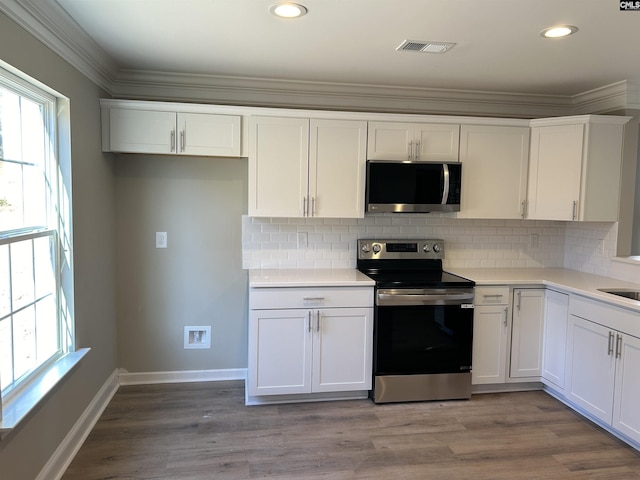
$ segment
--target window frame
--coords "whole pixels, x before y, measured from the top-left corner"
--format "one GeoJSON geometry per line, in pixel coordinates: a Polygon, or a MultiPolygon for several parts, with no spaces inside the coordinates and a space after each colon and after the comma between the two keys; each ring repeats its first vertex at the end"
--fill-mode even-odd
{"type": "MultiPolygon", "coordinates": [[[[75,352],[75,335],[73,317],[64,295],[62,273],[64,267],[72,267],[70,195],[65,190],[65,182],[60,158],[59,139],[61,128],[68,129],[68,125],[59,125],[62,116],[68,121],[60,112],[67,107],[64,97],[58,95],[45,86],[0,61],[0,87],[10,91],[42,106],[43,128],[45,154],[42,167],[46,200],[45,224],[25,226],[0,232],[0,246],[25,241],[34,242],[37,238],[48,237],[53,241],[52,255],[55,260],[52,290],[55,296],[57,346],[56,351],[17,379],[13,378],[11,383],[4,391],[0,391],[0,438],[17,424],[73,367],[88,351],[75,352]]],[[[8,315],[12,315],[17,311],[12,308],[8,315]]],[[[32,304],[36,305],[38,300],[34,297],[32,304]]],[[[11,366],[15,377],[15,365],[11,366]]]]}

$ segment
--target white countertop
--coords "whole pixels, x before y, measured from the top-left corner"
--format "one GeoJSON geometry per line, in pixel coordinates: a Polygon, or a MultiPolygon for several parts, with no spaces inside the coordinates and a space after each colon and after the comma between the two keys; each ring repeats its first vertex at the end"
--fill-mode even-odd
{"type": "Polygon", "coordinates": [[[618,288],[640,290],[640,284],[632,283],[601,276],[560,268],[477,268],[473,269],[455,268],[448,268],[446,271],[474,281],[480,286],[487,285],[508,285],[512,286],[539,285],[555,288],[568,292],[586,296],[618,306],[632,309],[640,312],[640,302],[599,291],[598,288],[618,288]]]}
{"type": "Polygon", "coordinates": [[[260,270],[249,270],[249,287],[254,288],[277,287],[329,287],[333,286],[342,287],[367,286],[373,287],[375,283],[372,279],[355,269],[260,269],[260,270]]]}

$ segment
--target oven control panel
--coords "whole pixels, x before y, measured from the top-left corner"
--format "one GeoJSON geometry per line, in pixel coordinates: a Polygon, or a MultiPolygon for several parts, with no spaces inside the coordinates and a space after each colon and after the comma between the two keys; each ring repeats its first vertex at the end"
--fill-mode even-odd
{"type": "Polygon", "coordinates": [[[383,260],[387,259],[391,260],[404,259],[430,259],[439,260],[444,259],[444,241],[440,239],[402,240],[382,240],[376,239],[368,240],[358,240],[358,260],[383,260]]]}

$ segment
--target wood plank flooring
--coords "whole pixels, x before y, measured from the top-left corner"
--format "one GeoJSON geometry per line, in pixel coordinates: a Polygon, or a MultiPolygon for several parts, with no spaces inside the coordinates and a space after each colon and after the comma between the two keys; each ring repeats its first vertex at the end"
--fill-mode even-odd
{"type": "Polygon", "coordinates": [[[365,400],[245,407],[243,382],[202,383],[121,387],[64,475],[63,480],[130,479],[299,479],[484,480],[640,479],[640,454],[543,392],[474,395],[471,400],[377,405],[365,400]]]}

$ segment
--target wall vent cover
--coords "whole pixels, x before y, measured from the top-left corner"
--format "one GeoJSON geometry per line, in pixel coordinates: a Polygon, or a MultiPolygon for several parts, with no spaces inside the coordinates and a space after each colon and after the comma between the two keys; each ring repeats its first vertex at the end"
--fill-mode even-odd
{"type": "Polygon", "coordinates": [[[451,49],[456,44],[451,42],[420,41],[410,40],[405,40],[395,49],[398,51],[405,51],[429,53],[443,53],[451,49]]]}

